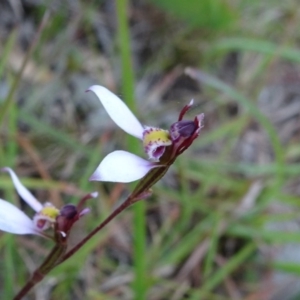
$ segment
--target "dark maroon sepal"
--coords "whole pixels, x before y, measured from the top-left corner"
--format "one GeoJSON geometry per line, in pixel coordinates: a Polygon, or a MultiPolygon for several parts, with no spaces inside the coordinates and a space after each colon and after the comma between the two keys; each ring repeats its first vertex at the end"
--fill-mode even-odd
{"type": "Polygon", "coordinates": [[[174,142],[180,138],[181,137],[187,138],[192,136],[197,128],[197,123],[196,125],[194,121],[186,120],[181,120],[183,121],[179,121],[171,125],[170,130],[170,135],[173,142],[174,142]]]}
{"type": "Polygon", "coordinates": [[[183,117],[192,105],[194,101],[191,101],[190,104],[185,106],[182,110],[179,116],[179,120],[173,124],[171,126],[169,131],[171,138],[173,142],[172,147],[172,152],[171,156],[173,159],[185,151],[193,142],[198,136],[203,125],[204,114],[200,114],[195,117],[193,121],[189,120],[182,120],[183,117]]]}
{"type": "Polygon", "coordinates": [[[94,193],[87,194],[87,195],[80,199],[80,200],[77,206],[76,206],[72,204],[67,204],[61,208],[59,216],[56,219],[55,230],[57,234],[57,238],[60,240],[64,239],[68,239],[67,238],[71,229],[75,222],[79,220],[79,218],[83,216],[88,213],[89,213],[89,209],[84,207],[85,202],[89,199],[94,198],[98,196],[98,193],[94,192],[94,193]]]}

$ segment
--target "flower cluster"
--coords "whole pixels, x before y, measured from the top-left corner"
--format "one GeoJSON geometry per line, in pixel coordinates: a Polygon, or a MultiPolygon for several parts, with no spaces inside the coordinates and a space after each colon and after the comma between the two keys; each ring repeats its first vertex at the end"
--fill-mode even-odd
{"type": "MultiPolygon", "coordinates": [[[[94,92],[114,122],[122,129],[126,132],[142,141],[143,148],[149,160],[147,160],[123,150],[114,151],[105,157],[90,178],[91,182],[92,181],[130,182],[140,179],[144,177],[149,180],[145,180],[133,191],[132,196],[134,194],[128,203],[132,203],[149,195],[149,188],[164,175],[167,170],[177,157],[187,149],[198,136],[202,127],[204,115],[202,114],[197,115],[193,120],[184,120],[183,117],[193,104],[193,100],[181,110],[177,121],[171,125],[168,130],[150,126],[143,126],[125,104],[122,100],[105,88],[101,86],[92,86],[87,90],[94,92]],[[151,171],[158,168],[159,172],[151,171]]],[[[54,229],[54,240],[58,233],[62,236],[66,238],[74,223],[80,218],[90,211],[88,208],[83,208],[84,204],[87,199],[97,197],[97,193],[93,193],[89,194],[81,200],[77,206],[68,204],[59,209],[48,202],[41,204],[20,181],[15,173],[10,168],[6,167],[1,170],[10,174],[14,185],[19,195],[35,212],[33,218],[29,217],[17,207],[4,200],[0,199],[0,230],[16,234],[34,234],[52,238],[45,232],[50,228],[54,229]]]]}
{"type": "Polygon", "coordinates": [[[111,118],[119,127],[129,134],[141,140],[143,144],[144,150],[150,160],[146,160],[126,151],[115,151],[107,155],[103,160],[90,178],[92,181],[131,182],[140,179],[146,175],[151,169],[161,167],[173,163],[177,156],[186,150],[198,136],[202,127],[202,123],[204,118],[204,114],[199,114],[192,120],[183,120],[183,117],[193,104],[193,100],[182,109],[176,122],[170,126],[169,130],[160,129],[160,128],[142,125],[125,104],[122,100],[105,88],[101,86],[92,86],[87,90],[95,93],[111,118]]]}

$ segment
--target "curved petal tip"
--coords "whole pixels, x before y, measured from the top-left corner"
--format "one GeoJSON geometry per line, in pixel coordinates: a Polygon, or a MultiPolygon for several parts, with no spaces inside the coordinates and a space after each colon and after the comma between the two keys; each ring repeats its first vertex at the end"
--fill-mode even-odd
{"type": "Polygon", "coordinates": [[[19,195],[28,205],[32,207],[32,209],[38,212],[44,207],[42,205],[32,194],[20,181],[18,177],[12,169],[8,167],[5,167],[1,169],[1,171],[8,172],[10,175],[12,179],[14,186],[16,189],[19,195]]]}
{"type": "Polygon", "coordinates": [[[87,91],[91,91],[95,93],[98,98],[113,121],[122,129],[126,132],[140,139],[142,139],[144,128],[138,120],[122,100],[103,86],[95,85],[90,87],[87,91]]]}

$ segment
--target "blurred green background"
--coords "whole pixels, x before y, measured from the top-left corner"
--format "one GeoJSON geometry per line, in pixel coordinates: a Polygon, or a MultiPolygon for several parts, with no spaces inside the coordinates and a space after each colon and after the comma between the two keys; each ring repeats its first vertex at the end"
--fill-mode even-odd
{"type": "MultiPolygon", "coordinates": [[[[74,230],[70,244],[75,245],[123,200],[135,185],[87,182],[89,177],[106,154],[116,149],[133,149],[144,156],[141,146],[126,138],[123,132],[110,119],[94,95],[84,93],[90,85],[99,84],[107,87],[127,102],[142,123],[167,129],[176,119],[181,108],[193,98],[196,103],[188,115],[191,119],[201,112],[205,113],[204,127],[200,136],[153,189],[153,196],[124,212],[94,238],[72,258],[54,270],[29,294],[27,299],[102,299],[169,300],[190,299],[275,300],[300,299],[300,217],[300,166],[300,50],[300,9],[298,1],[258,0],[182,0],[88,1],[79,0],[53,1],[31,0],[22,1],[0,0],[0,166],[11,166],[25,184],[43,202],[50,201],[59,207],[66,203],[76,203],[81,196],[94,190],[100,191],[99,199],[89,201],[92,212],[79,222],[74,230]]],[[[12,299],[51,249],[51,243],[32,236],[16,236],[0,233],[0,299],[12,299]]],[[[16,194],[9,176],[0,174],[0,197],[19,205],[33,215],[16,194]]]]}

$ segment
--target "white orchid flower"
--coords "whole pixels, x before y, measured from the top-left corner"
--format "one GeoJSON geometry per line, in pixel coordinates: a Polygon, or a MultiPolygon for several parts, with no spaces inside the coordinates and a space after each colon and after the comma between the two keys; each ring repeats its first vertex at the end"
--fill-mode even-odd
{"type": "Polygon", "coordinates": [[[65,236],[69,233],[74,223],[83,216],[89,213],[91,209],[83,207],[88,199],[98,197],[98,192],[93,192],[84,196],[77,205],[71,204],[66,204],[59,210],[50,203],[41,204],[23,184],[22,184],[17,176],[12,169],[5,167],[0,170],[9,173],[12,179],[14,185],[20,197],[36,212],[33,218],[29,218],[26,214],[17,207],[9,202],[2,199],[0,199],[0,230],[15,234],[25,235],[26,234],[33,234],[48,237],[50,237],[43,232],[52,226],[60,233],[65,236]]]}
{"type": "Polygon", "coordinates": [[[176,157],[189,147],[193,141],[199,134],[204,116],[203,114],[197,115],[193,121],[182,120],[183,116],[193,104],[193,100],[183,108],[179,116],[178,121],[171,125],[170,129],[166,130],[155,127],[143,126],[129,109],[123,101],[107,89],[101,86],[94,85],[87,90],[93,91],[99,99],[109,115],[114,122],[127,133],[143,141],[144,152],[148,155],[149,161],[139,157],[134,154],[124,151],[115,151],[107,155],[100,164],[90,178],[91,182],[92,181],[131,182],[140,179],[146,175],[151,169],[164,166],[173,163],[176,157]]]}
{"type": "Polygon", "coordinates": [[[28,234],[32,234],[44,236],[43,231],[49,228],[59,214],[59,210],[50,203],[45,203],[43,206],[32,194],[20,181],[17,176],[12,169],[6,167],[1,169],[1,170],[9,173],[12,179],[14,185],[19,195],[36,213],[33,219],[29,218],[26,214],[17,207],[9,202],[2,199],[0,199],[0,230],[15,234],[19,234],[21,235],[28,234]]]}

